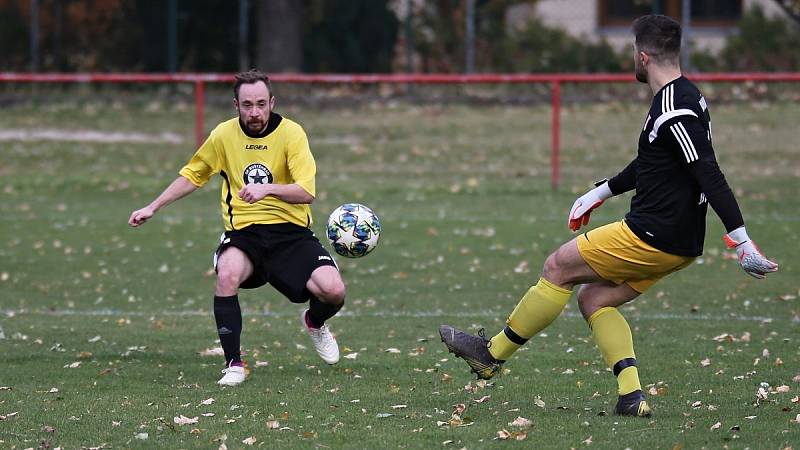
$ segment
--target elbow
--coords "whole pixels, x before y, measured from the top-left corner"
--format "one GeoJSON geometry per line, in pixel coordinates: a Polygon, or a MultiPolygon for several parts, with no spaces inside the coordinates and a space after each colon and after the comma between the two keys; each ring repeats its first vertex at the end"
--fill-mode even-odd
{"type": "Polygon", "coordinates": [[[308,204],[312,204],[316,197],[304,190],[303,193],[299,199],[300,200],[298,203],[308,204]]]}

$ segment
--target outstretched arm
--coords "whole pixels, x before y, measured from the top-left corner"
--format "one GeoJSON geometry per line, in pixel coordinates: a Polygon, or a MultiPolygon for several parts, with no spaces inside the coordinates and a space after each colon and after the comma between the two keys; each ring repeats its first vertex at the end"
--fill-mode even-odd
{"type": "Polygon", "coordinates": [[[145,207],[135,211],[131,215],[129,219],[128,224],[133,227],[137,227],[143,224],[155,214],[159,210],[165,206],[195,191],[198,187],[191,182],[186,178],[182,176],[178,176],[155,200],[145,207]]]}

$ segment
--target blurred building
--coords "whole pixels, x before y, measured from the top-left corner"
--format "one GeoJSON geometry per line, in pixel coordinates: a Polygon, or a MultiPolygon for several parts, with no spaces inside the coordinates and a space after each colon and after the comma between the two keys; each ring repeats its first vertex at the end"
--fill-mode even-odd
{"type": "MultiPolygon", "coordinates": [[[[653,11],[653,1],[629,0],[540,0],[532,4],[522,4],[516,5],[507,11],[506,19],[509,26],[523,27],[531,16],[539,17],[545,24],[563,29],[573,36],[585,38],[594,41],[604,39],[617,49],[623,49],[630,44],[630,25],[635,18],[653,11]]],[[[760,7],[768,17],[788,17],[774,0],[691,0],[691,11],[687,36],[692,46],[697,49],[707,50],[714,53],[723,47],[726,37],[736,31],[736,24],[744,12],[755,7],[760,7]]],[[[661,12],[680,21],[682,16],[682,0],[660,0],[661,12]]]]}

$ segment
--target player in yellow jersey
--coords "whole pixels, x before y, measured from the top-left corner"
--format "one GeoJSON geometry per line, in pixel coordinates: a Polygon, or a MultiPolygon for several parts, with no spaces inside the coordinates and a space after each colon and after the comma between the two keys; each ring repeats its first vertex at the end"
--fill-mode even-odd
{"type": "Polygon", "coordinates": [[[217,276],[214,299],[214,315],[225,358],[224,376],[217,383],[221,385],[234,386],[242,383],[246,377],[240,353],[242,318],[238,297],[238,288],[251,289],[269,283],[294,303],[310,302],[309,308],[301,313],[301,322],[308,332],[320,357],[330,365],[339,361],[339,346],[326,323],[344,304],[345,287],[334,260],[312,233],[310,205],[314,201],[316,166],[303,127],[273,111],[276,102],[268,76],[255,69],[235,75],[234,104],[239,115],[218,125],[172,183],[150,204],[133,212],[128,222],[133,228],[142,225],[163,207],[195,191],[217,174],[223,178],[221,189],[221,211],[226,230],[214,255],[214,264],[217,276]]]}

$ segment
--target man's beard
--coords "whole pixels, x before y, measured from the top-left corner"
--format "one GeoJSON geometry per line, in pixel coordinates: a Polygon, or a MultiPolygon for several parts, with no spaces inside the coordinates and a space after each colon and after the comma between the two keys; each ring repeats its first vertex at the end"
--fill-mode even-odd
{"type": "Polygon", "coordinates": [[[636,64],[635,68],[635,72],[636,80],[642,83],[647,83],[649,82],[648,75],[647,71],[642,67],[636,64]]]}
{"type": "Polygon", "coordinates": [[[259,132],[263,129],[265,125],[263,121],[247,121],[246,125],[249,131],[255,132],[259,132]]]}

